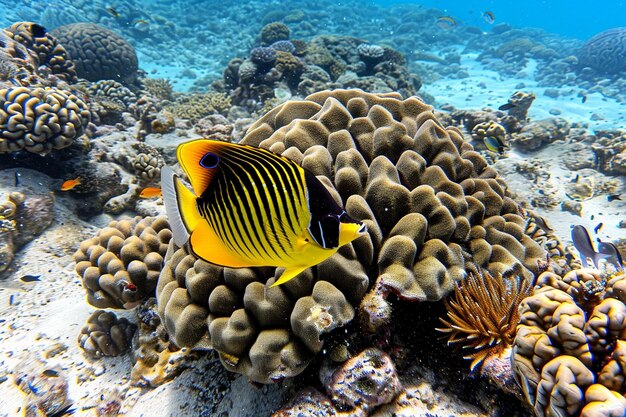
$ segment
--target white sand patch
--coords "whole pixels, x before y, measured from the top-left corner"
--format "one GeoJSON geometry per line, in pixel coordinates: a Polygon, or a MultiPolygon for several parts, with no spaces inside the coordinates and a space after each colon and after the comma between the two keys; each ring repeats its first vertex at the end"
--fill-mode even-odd
{"type": "MultiPolygon", "coordinates": [[[[611,129],[622,128],[626,123],[626,104],[620,103],[614,99],[603,96],[599,93],[586,94],[587,100],[583,103],[581,94],[585,94],[581,89],[569,86],[554,89],[559,90],[559,96],[555,98],[544,95],[545,90],[552,87],[539,86],[532,78],[538,63],[531,59],[525,68],[520,68],[519,74],[526,74],[523,78],[513,77],[505,78],[495,71],[483,68],[482,64],[476,60],[478,54],[461,54],[461,66],[470,76],[466,78],[458,79],[443,78],[422,87],[424,91],[434,96],[439,107],[446,104],[451,105],[458,109],[481,109],[485,107],[496,109],[507,101],[512,94],[520,90],[529,93],[534,93],[537,97],[530,109],[529,117],[532,121],[553,117],[563,117],[570,122],[587,123],[591,129],[611,129]],[[550,114],[551,109],[560,111],[559,115],[550,114]]],[[[436,71],[439,64],[425,64],[436,71]]]]}

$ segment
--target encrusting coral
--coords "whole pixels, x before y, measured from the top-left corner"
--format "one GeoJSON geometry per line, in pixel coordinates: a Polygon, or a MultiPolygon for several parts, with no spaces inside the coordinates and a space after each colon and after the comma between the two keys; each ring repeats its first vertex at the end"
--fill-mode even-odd
{"type": "Polygon", "coordinates": [[[625,385],[626,373],[626,275],[607,276],[597,270],[584,269],[570,271],[562,277],[550,272],[545,272],[539,276],[534,294],[522,301],[519,312],[521,317],[513,347],[513,369],[526,399],[530,403],[538,417],[549,416],[622,416],[626,411],[625,385]]]}
{"type": "Polygon", "coordinates": [[[95,237],[82,242],[74,257],[77,272],[82,278],[83,284],[87,291],[87,301],[92,305],[99,308],[132,308],[153,294],[171,235],[168,222],[164,217],[136,218],[111,222],[108,227],[101,229],[95,237]]]}
{"type": "MultiPolygon", "coordinates": [[[[333,256],[283,285],[269,289],[280,271],[269,268],[228,269],[215,266],[194,258],[185,248],[171,248],[157,287],[159,313],[173,341],[179,346],[216,349],[227,369],[244,374],[256,381],[266,383],[298,374],[322,348],[324,334],[349,322],[368,289],[379,293],[383,304],[388,293],[393,292],[403,299],[412,301],[439,300],[453,290],[455,283],[465,277],[465,268],[474,264],[494,274],[505,274],[513,269],[522,277],[531,278],[538,270],[538,260],[545,258],[545,251],[524,233],[526,222],[519,214],[517,204],[507,196],[504,183],[455,128],[442,128],[431,108],[415,97],[404,100],[397,94],[370,94],[357,90],[335,90],[313,94],[305,100],[288,102],[271,111],[251,126],[242,143],[265,148],[294,160],[317,176],[350,216],[366,224],[369,234],[343,247],[333,256]]],[[[365,323],[374,313],[365,311],[365,323]]],[[[377,309],[388,315],[391,309],[377,309]]]]}

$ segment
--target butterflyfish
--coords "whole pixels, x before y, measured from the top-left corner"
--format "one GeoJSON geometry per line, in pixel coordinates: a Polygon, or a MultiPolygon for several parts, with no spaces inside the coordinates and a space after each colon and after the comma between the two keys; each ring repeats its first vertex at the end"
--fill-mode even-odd
{"type": "Polygon", "coordinates": [[[73,189],[77,186],[81,184],[80,178],[76,178],[76,179],[67,180],[62,183],[60,190],[63,191],[68,191],[73,189]]]}
{"type": "Polygon", "coordinates": [[[162,195],[161,188],[155,187],[146,187],[140,192],[139,197],[142,198],[150,198],[161,197],[162,195]]]}
{"type": "Polygon", "coordinates": [[[487,149],[492,152],[496,153],[500,155],[504,154],[505,149],[507,146],[502,139],[495,136],[488,136],[484,138],[484,143],[487,149]]]}
{"type": "Polygon", "coordinates": [[[483,13],[483,20],[489,24],[493,24],[495,21],[495,15],[494,13],[490,11],[487,11],[483,13]]]}
{"type": "Polygon", "coordinates": [[[436,24],[440,29],[445,30],[449,30],[453,29],[457,27],[457,23],[454,18],[453,18],[449,16],[442,16],[437,19],[436,24]]]}
{"type": "Polygon", "coordinates": [[[169,166],[162,167],[161,185],[166,210],[172,230],[174,242],[180,247],[187,243],[195,255],[211,263],[231,268],[268,266],[286,268],[273,286],[283,284],[307,269],[327,259],[342,246],[365,234],[366,225],[351,218],[313,174],[293,161],[264,149],[251,146],[203,139],[183,143],[177,147],[177,159],[190,181],[193,191],[186,187],[169,166]]]}

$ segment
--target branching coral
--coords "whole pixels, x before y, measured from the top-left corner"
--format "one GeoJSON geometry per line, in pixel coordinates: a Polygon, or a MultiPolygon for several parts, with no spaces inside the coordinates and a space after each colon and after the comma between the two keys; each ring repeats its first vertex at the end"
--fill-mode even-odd
{"type": "Polygon", "coordinates": [[[527,279],[511,272],[503,276],[499,274],[493,275],[486,271],[470,273],[461,283],[457,283],[451,300],[446,302],[448,319],[441,319],[445,327],[437,330],[449,334],[448,344],[455,345],[460,345],[471,352],[463,357],[472,361],[471,366],[472,370],[482,363],[488,356],[499,355],[513,343],[516,327],[519,320],[518,306],[522,300],[532,292],[532,286],[527,279]]]}

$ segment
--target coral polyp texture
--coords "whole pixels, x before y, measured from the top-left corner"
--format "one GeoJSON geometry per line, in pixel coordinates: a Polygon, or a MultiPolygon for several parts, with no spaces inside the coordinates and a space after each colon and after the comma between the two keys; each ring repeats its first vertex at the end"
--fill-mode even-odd
{"type": "Polygon", "coordinates": [[[63,79],[68,82],[74,82],[78,79],[74,64],[69,57],[69,55],[63,46],[59,44],[56,38],[50,34],[46,32],[45,28],[35,23],[29,22],[18,22],[3,30],[9,37],[23,45],[29,50],[39,66],[45,66],[49,68],[51,73],[63,79]]]}
{"type": "Polygon", "coordinates": [[[584,67],[589,67],[601,73],[610,74],[618,74],[626,69],[626,27],[620,27],[607,30],[594,36],[585,43],[578,53],[578,58],[579,66],[584,67]]]}
{"type": "Polygon", "coordinates": [[[95,237],[82,242],[74,257],[77,273],[83,278],[83,284],[87,291],[87,301],[92,305],[99,308],[133,308],[143,300],[153,295],[171,234],[167,220],[163,217],[136,218],[111,222],[108,227],[101,229],[95,237]]]}
{"type": "Polygon", "coordinates": [[[585,269],[571,271],[562,277],[550,272],[545,272],[539,276],[533,295],[523,300],[520,306],[520,318],[513,349],[513,368],[526,398],[533,408],[537,416],[621,416],[626,413],[626,402],[625,393],[626,365],[624,361],[626,347],[626,274],[606,278],[599,270],[585,269]]]}
{"type": "Polygon", "coordinates": [[[69,146],[77,139],[83,135],[90,120],[90,113],[86,104],[79,98],[68,91],[52,88],[39,88],[15,87],[0,89],[0,154],[23,150],[39,154],[46,154],[53,150],[65,148],[69,146]]]}
{"type": "Polygon", "coordinates": [[[53,29],[52,34],[67,51],[71,59],[75,64],[77,75],[90,81],[107,80],[114,80],[126,84],[133,84],[137,75],[138,61],[135,49],[124,38],[112,31],[94,23],[74,23],[53,29]]]}
{"type": "Polygon", "coordinates": [[[464,277],[466,266],[475,264],[493,273],[503,274],[515,268],[522,277],[531,278],[537,270],[537,259],[545,257],[545,251],[524,233],[525,221],[518,213],[517,204],[506,195],[506,186],[456,128],[445,129],[434,116],[431,108],[415,97],[404,100],[397,94],[369,94],[359,90],[337,90],[316,93],[304,100],[287,102],[271,111],[251,126],[242,143],[264,148],[292,159],[316,175],[350,216],[366,223],[369,234],[343,247],[334,255],[280,287],[268,288],[280,272],[270,268],[223,269],[195,259],[183,248],[177,250],[166,263],[157,288],[159,312],[174,342],[180,346],[217,349],[226,367],[263,383],[299,373],[323,347],[325,333],[350,321],[367,290],[372,287],[395,293],[403,299],[416,301],[439,300],[453,289],[456,282],[464,277]]]}
{"type": "Polygon", "coordinates": [[[93,357],[108,356],[117,356],[123,354],[130,348],[132,339],[137,326],[131,323],[125,318],[118,319],[114,313],[101,310],[97,310],[88,319],[79,336],[78,341],[82,349],[89,355],[93,357]]]}

